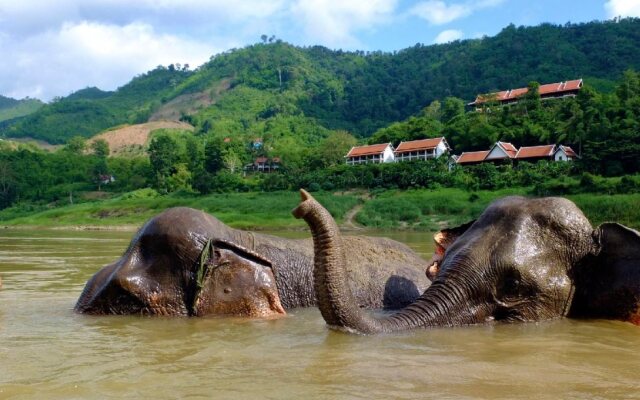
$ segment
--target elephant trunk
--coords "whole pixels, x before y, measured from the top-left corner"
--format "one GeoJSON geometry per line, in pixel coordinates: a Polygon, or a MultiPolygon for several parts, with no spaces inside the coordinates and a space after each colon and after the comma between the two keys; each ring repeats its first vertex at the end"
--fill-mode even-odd
{"type": "Polygon", "coordinates": [[[303,218],[311,228],[314,246],[314,284],[318,306],[324,319],[330,326],[349,329],[364,333],[373,333],[381,330],[376,321],[358,307],[347,281],[348,277],[344,266],[345,262],[341,239],[339,230],[329,212],[325,209],[310,195],[306,191],[301,190],[302,203],[292,212],[296,218],[303,218]]]}
{"type": "Polygon", "coordinates": [[[475,322],[477,317],[470,315],[469,308],[462,306],[466,297],[464,291],[452,288],[450,283],[435,283],[415,302],[397,313],[386,317],[377,318],[357,307],[356,302],[348,284],[343,251],[339,229],[330,214],[310,195],[305,191],[301,190],[302,203],[292,212],[296,218],[303,218],[308,224],[312,232],[314,247],[314,274],[316,294],[320,311],[327,324],[332,327],[366,334],[399,331],[419,327],[460,325],[475,322]]]}

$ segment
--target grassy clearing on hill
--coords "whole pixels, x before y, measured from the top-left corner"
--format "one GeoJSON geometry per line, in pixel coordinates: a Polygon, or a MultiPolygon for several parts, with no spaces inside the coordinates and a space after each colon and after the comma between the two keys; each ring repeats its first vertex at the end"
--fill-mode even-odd
{"type": "Polygon", "coordinates": [[[111,156],[124,156],[132,147],[139,148],[139,153],[144,154],[143,150],[147,143],[152,131],[163,129],[174,129],[190,131],[194,129],[190,124],[182,122],[172,121],[155,121],[147,123],[121,126],[114,129],[110,129],[93,137],[88,142],[88,146],[92,142],[99,139],[105,140],[109,146],[111,156]]]}

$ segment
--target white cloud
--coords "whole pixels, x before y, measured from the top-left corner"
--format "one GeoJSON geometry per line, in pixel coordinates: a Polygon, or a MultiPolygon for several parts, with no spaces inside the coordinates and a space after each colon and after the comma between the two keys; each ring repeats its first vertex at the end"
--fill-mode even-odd
{"type": "Polygon", "coordinates": [[[47,100],[87,86],[96,86],[106,90],[112,90],[128,81],[134,76],[162,64],[185,62],[195,67],[217,52],[259,41],[261,34],[273,35],[300,44],[321,44],[329,47],[351,49],[363,46],[356,37],[363,32],[372,32],[393,20],[399,0],[246,0],[234,2],[222,0],[0,0],[0,86],[0,94],[18,97],[29,95],[47,100]]]}
{"type": "Polygon", "coordinates": [[[452,30],[445,30],[439,33],[435,38],[433,43],[438,44],[446,43],[457,40],[461,39],[464,37],[464,33],[462,31],[458,30],[450,29],[452,30]]]}
{"type": "Polygon", "coordinates": [[[355,31],[371,29],[375,26],[389,21],[393,14],[398,0],[296,0],[291,7],[292,17],[303,29],[308,39],[312,40],[330,47],[349,48],[360,45],[354,34],[355,31]]]}
{"type": "Polygon", "coordinates": [[[443,25],[458,19],[466,17],[478,10],[485,8],[494,7],[504,2],[506,0],[492,0],[470,1],[462,3],[456,3],[448,4],[442,0],[429,0],[417,4],[410,9],[409,13],[425,20],[432,25],[443,25]]]}
{"type": "Polygon", "coordinates": [[[604,6],[608,16],[611,18],[616,17],[640,17],[640,0],[608,0],[604,6]]]}
{"type": "Polygon", "coordinates": [[[168,34],[158,34],[150,25],[135,23],[123,26],[107,25],[90,22],[83,22],[78,24],[64,24],[59,31],[50,31],[35,35],[19,43],[9,40],[0,40],[0,53],[7,55],[10,62],[0,63],[0,93],[16,98],[28,96],[48,100],[57,95],[66,95],[75,90],[88,86],[97,86],[103,89],[113,89],[129,81],[133,76],[154,68],[158,65],[167,65],[171,63],[187,63],[194,67],[207,60],[209,56],[220,50],[198,42],[168,34]]]}

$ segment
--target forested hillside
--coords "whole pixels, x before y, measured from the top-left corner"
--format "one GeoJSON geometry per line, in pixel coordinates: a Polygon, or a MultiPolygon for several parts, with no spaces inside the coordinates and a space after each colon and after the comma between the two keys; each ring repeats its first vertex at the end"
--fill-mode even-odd
{"type": "Polygon", "coordinates": [[[59,144],[76,135],[88,137],[114,125],[146,121],[154,111],[180,97],[183,119],[193,123],[201,131],[222,136],[287,136],[290,143],[280,145],[286,147],[314,143],[329,130],[344,129],[360,137],[368,137],[380,128],[417,114],[432,101],[452,96],[469,102],[479,93],[524,86],[533,81],[544,83],[580,78],[599,91],[608,93],[626,69],[640,69],[640,18],[558,26],[546,24],[535,27],[506,27],[497,36],[438,45],[418,45],[394,53],[330,50],[319,46],[300,48],[279,41],[254,45],[217,55],[195,71],[174,66],[158,68],[138,77],[114,92],[103,92],[95,88],[88,88],[56,101],[33,114],[0,131],[4,137],[30,136],[59,144]],[[190,99],[199,99],[197,106],[189,106],[190,99]]]}
{"type": "Polygon", "coordinates": [[[176,68],[172,65],[167,68],[160,66],[149,72],[134,78],[115,92],[106,92],[96,88],[87,88],[76,92],[67,97],[54,99],[51,103],[11,125],[0,129],[0,135],[7,137],[30,137],[47,141],[55,144],[64,143],[73,136],[90,137],[101,131],[120,124],[146,122],[153,110],[159,106],[167,93],[171,93],[179,83],[193,72],[176,68]]]}
{"type": "Polygon", "coordinates": [[[33,113],[44,105],[40,100],[28,98],[18,100],[6,97],[0,95],[0,127],[3,123],[7,124],[16,119],[33,113]]]}

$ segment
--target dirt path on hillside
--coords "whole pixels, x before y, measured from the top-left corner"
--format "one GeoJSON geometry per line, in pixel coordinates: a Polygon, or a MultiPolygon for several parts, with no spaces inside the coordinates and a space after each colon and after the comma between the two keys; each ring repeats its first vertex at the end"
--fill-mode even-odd
{"type": "Polygon", "coordinates": [[[355,220],[356,215],[360,212],[363,207],[363,204],[358,204],[347,212],[345,216],[345,219],[341,227],[342,229],[349,230],[361,230],[365,229],[365,228],[356,223],[355,220]]]}

